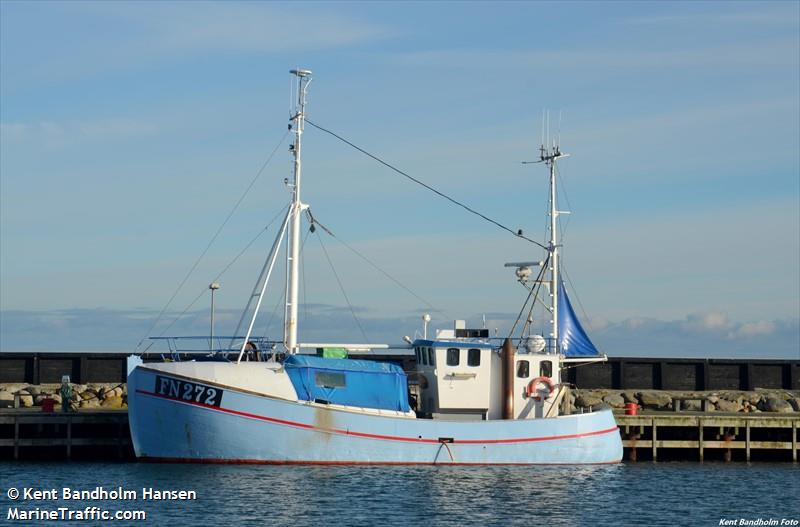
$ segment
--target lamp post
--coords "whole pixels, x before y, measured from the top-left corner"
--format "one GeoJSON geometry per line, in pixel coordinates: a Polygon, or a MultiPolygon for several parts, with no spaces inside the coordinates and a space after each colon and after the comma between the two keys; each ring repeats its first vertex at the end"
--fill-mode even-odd
{"type": "Polygon", "coordinates": [[[210,329],[210,340],[209,342],[210,350],[213,351],[214,343],[213,345],[214,333],[214,323],[215,301],[215,291],[220,288],[220,284],[216,282],[213,282],[208,286],[211,291],[211,306],[210,329]]]}

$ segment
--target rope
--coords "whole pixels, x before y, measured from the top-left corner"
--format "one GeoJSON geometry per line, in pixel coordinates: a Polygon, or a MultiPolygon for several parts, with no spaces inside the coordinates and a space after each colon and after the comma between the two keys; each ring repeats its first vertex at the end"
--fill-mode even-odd
{"type": "Polygon", "coordinates": [[[408,293],[418,300],[422,302],[432,310],[437,311],[441,311],[398,280],[393,277],[364,255],[358,251],[336,235],[328,228],[317,220],[311,213],[309,208],[308,213],[312,225],[316,225],[323,229],[327,234],[336,240],[360,258],[408,293]]]}
{"type": "Polygon", "coordinates": [[[566,277],[571,289],[574,296],[580,308],[586,322],[589,330],[593,331],[590,318],[584,308],[577,293],[576,289],[572,283],[570,278],[568,274],[562,266],[561,273],[566,277]]]}
{"type": "Polygon", "coordinates": [[[318,129],[336,138],[395,172],[401,175],[471,213],[519,238],[523,239],[544,249],[548,248],[538,242],[523,235],[521,229],[516,231],[483,214],[463,203],[449,196],[429,185],[399,169],[387,162],[365,150],[339,135],[306,119],[305,122],[318,129]]]}
{"type": "MultiPolygon", "coordinates": [[[[528,295],[509,333],[507,338],[512,338],[514,332],[517,326],[528,303],[536,290],[536,286],[530,288],[528,295]]],[[[536,280],[539,284],[539,287],[541,287],[541,283],[544,272],[549,262],[550,256],[544,261],[536,280]]],[[[535,303],[535,299],[531,305],[531,309],[529,312],[529,316],[533,308],[535,303]]],[[[523,330],[524,333],[524,327],[523,330]]]]}
{"type": "Polygon", "coordinates": [[[318,233],[317,236],[326,258],[331,268],[343,295],[355,321],[359,328],[366,342],[369,343],[369,341],[364,330],[346,293],[338,274],[335,269],[322,240],[318,233]]]}
{"type": "Polygon", "coordinates": [[[223,229],[240,205],[273,157],[285,140],[289,133],[288,129],[275,147],[244,191],[236,203],[210,240],[200,255],[196,260],[179,285],[160,312],[156,319],[136,346],[136,350],[141,346],[143,342],[151,333],[190,277],[196,269],[223,229]]]}
{"type": "MultiPolygon", "coordinates": [[[[277,214],[271,219],[269,223],[254,236],[247,244],[210,282],[215,282],[221,278],[236,262],[269,228],[284,210],[279,210],[277,214]]],[[[201,291],[183,311],[178,315],[159,333],[159,337],[163,336],[181,317],[186,314],[201,297],[205,294],[208,289],[205,286],[201,291]]],[[[151,343],[142,353],[146,353],[155,343],[151,343]]]]}

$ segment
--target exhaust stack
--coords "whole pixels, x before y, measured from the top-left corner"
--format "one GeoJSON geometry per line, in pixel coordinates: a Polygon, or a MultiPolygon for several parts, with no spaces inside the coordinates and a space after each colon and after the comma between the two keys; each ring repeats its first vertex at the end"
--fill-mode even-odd
{"type": "Polygon", "coordinates": [[[510,339],[506,338],[502,346],[501,357],[503,376],[502,388],[503,392],[503,407],[502,418],[507,420],[514,419],[514,361],[515,351],[510,339]]]}

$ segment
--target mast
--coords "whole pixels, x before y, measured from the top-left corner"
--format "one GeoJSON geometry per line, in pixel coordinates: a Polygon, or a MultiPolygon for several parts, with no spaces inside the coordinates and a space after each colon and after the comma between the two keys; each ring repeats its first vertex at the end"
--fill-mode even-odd
{"type": "Polygon", "coordinates": [[[285,313],[284,344],[288,353],[297,353],[297,327],[299,279],[300,227],[301,212],[308,208],[300,201],[301,179],[301,141],[305,120],[305,113],[306,93],[311,80],[311,70],[298,69],[289,71],[298,78],[298,92],[297,111],[292,118],[295,135],[295,142],[290,148],[294,157],[294,175],[292,184],[293,196],[291,207],[287,257],[287,291],[285,313]]]}
{"type": "Polygon", "coordinates": [[[569,155],[561,153],[559,145],[555,145],[551,148],[542,144],[540,148],[540,160],[549,166],[549,176],[550,194],[549,198],[550,238],[548,246],[550,271],[551,323],[551,351],[559,353],[559,320],[558,316],[559,294],[559,247],[557,236],[557,219],[559,215],[567,211],[557,211],[556,160],[569,155]]]}

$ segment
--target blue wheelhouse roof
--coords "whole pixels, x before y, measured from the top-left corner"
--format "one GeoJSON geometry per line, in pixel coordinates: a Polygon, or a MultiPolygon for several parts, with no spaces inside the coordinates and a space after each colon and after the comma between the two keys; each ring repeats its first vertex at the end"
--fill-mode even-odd
{"type": "Polygon", "coordinates": [[[466,348],[489,349],[493,349],[498,347],[490,343],[477,341],[455,340],[440,340],[418,339],[414,341],[413,346],[421,346],[441,348],[466,348]]]}

